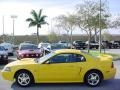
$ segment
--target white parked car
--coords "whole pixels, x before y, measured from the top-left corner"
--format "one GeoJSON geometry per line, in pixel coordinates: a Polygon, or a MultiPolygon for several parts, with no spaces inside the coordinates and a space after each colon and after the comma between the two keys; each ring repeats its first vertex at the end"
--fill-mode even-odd
{"type": "Polygon", "coordinates": [[[4,42],[5,43],[1,43],[0,46],[3,46],[8,53],[8,55],[9,55],[13,56],[14,54],[13,55],[14,51],[13,48],[13,44],[4,42]]]}
{"type": "Polygon", "coordinates": [[[65,41],[59,41],[58,44],[61,44],[67,48],[70,48],[72,45],[69,43],[65,41]]]}
{"type": "Polygon", "coordinates": [[[2,46],[0,46],[0,63],[4,63],[2,62],[7,63],[8,61],[8,54],[4,47],[2,46]]]}
{"type": "Polygon", "coordinates": [[[43,52],[44,50],[46,54],[50,52],[51,52],[51,44],[49,43],[44,43],[42,42],[38,44],[38,48],[42,50],[43,52]]]}

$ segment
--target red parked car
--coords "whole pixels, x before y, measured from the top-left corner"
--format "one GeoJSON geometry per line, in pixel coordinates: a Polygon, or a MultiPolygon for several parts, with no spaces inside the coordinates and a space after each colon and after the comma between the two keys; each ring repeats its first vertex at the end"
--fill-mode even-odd
{"type": "Polygon", "coordinates": [[[23,43],[21,45],[20,43],[19,50],[17,52],[17,59],[28,58],[38,58],[42,56],[43,55],[41,50],[40,49],[39,50],[37,46],[33,44],[23,43]]]}

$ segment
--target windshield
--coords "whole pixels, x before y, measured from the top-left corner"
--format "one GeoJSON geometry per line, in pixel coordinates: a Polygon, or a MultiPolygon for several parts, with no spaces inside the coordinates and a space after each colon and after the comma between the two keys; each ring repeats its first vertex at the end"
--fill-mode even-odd
{"type": "Polygon", "coordinates": [[[51,44],[45,43],[41,45],[44,47],[47,47],[51,44]]]}
{"type": "Polygon", "coordinates": [[[59,44],[52,44],[51,47],[52,50],[61,49],[65,49],[67,47],[65,45],[59,44]]]}
{"type": "Polygon", "coordinates": [[[76,43],[82,43],[82,41],[76,41],[76,43]]]}
{"type": "Polygon", "coordinates": [[[55,54],[56,53],[52,52],[48,54],[36,60],[38,60],[38,63],[43,63],[44,62],[55,55],[55,54]]]}
{"type": "Polygon", "coordinates": [[[33,45],[22,45],[20,49],[20,50],[24,50],[33,49],[38,49],[37,46],[33,45]]]}
{"type": "Polygon", "coordinates": [[[5,50],[4,47],[0,46],[0,51],[4,51],[5,50]]]}

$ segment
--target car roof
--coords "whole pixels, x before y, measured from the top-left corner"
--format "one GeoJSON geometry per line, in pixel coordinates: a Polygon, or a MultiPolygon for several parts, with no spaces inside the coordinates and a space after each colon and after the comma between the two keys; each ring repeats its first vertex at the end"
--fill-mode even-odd
{"type": "Polygon", "coordinates": [[[36,44],[26,43],[22,43],[19,45],[34,45],[36,44]]]}
{"type": "Polygon", "coordinates": [[[58,49],[60,50],[56,50],[55,53],[59,54],[60,53],[77,53],[75,54],[80,53],[82,52],[80,50],[72,49],[58,49]]]}

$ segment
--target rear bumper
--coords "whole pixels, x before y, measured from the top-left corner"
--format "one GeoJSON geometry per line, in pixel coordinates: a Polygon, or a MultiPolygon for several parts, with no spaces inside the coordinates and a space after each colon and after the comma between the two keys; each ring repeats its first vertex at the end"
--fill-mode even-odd
{"type": "Polygon", "coordinates": [[[104,76],[104,80],[111,79],[115,77],[116,72],[116,68],[112,68],[111,70],[105,72],[104,76]]]}

